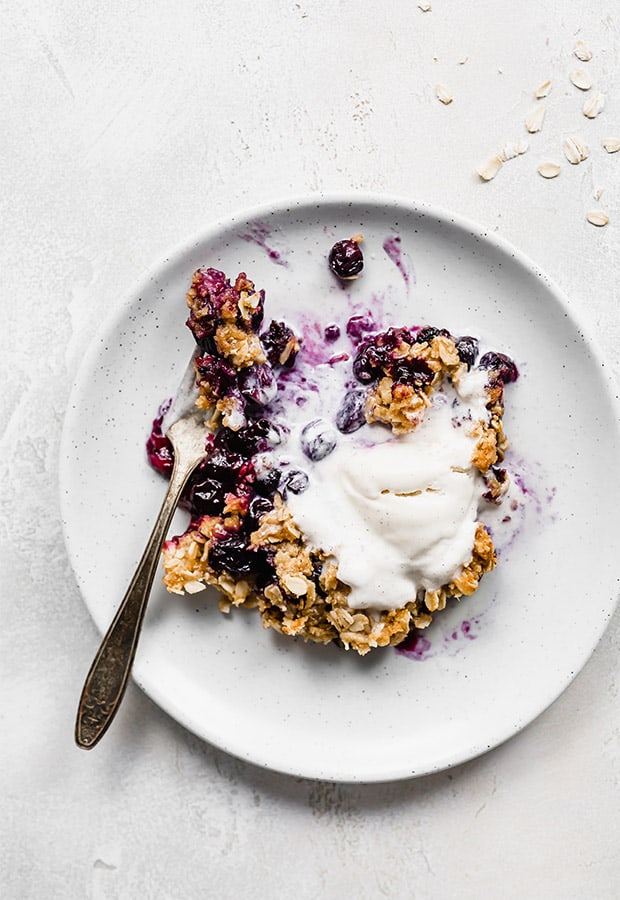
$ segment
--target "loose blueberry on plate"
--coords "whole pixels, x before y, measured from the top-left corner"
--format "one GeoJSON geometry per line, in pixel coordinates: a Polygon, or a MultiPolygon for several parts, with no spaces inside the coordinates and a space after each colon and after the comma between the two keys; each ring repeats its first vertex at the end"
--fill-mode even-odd
{"type": "Polygon", "coordinates": [[[336,424],[339,431],[345,434],[348,434],[356,431],[366,423],[364,408],[366,395],[366,391],[362,389],[352,389],[346,394],[339,410],[336,416],[336,424]]]}
{"type": "Polygon", "coordinates": [[[348,320],[346,324],[346,333],[354,344],[358,344],[367,333],[376,330],[376,324],[371,312],[367,311],[366,313],[353,315],[348,320]]]}
{"type": "Polygon", "coordinates": [[[300,348],[299,341],[292,329],[283,322],[272,320],[267,330],[263,332],[260,338],[271,366],[281,365],[291,369],[300,348]]]}
{"type": "Polygon", "coordinates": [[[464,336],[459,338],[455,345],[460,360],[467,365],[469,371],[477,359],[478,352],[478,341],[476,338],[469,336],[464,336]]]}
{"type": "Polygon", "coordinates": [[[169,408],[170,400],[161,406],[157,417],[153,420],[151,432],[147,441],[146,447],[147,457],[150,464],[154,469],[165,476],[170,477],[174,464],[174,454],[172,446],[169,440],[162,431],[162,426],[165,413],[169,408]]]}
{"type": "Polygon", "coordinates": [[[336,435],[332,427],[328,423],[321,419],[317,419],[309,423],[302,429],[301,436],[301,444],[303,452],[310,460],[315,461],[321,460],[327,456],[335,449],[337,441],[336,435]]]}
{"type": "Polygon", "coordinates": [[[343,280],[348,280],[357,278],[363,269],[364,264],[363,255],[359,244],[361,240],[361,236],[356,236],[355,238],[339,241],[334,244],[330,251],[328,259],[330,269],[337,277],[343,280]]]}
{"type": "Polygon", "coordinates": [[[484,370],[489,370],[491,380],[495,381],[499,381],[505,384],[511,383],[516,381],[519,375],[517,367],[512,359],[502,353],[494,352],[488,352],[481,357],[477,368],[484,370]]]}
{"type": "Polygon", "coordinates": [[[282,484],[282,492],[284,497],[288,491],[289,491],[295,494],[300,494],[307,489],[309,481],[307,474],[300,470],[291,470],[285,477],[282,484]]]}

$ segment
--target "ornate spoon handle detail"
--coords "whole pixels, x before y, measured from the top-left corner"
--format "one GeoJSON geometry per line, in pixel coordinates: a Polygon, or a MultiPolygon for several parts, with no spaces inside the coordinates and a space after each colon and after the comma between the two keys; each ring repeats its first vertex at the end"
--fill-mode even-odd
{"type": "Polygon", "coordinates": [[[94,747],[109,727],[121,703],[127,684],[162,545],[182,491],[190,475],[205,454],[205,428],[201,420],[193,414],[173,424],[167,434],[174,448],[175,462],[168,489],[153,529],[130,585],[102,642],[85,681],[78,709],[75,732],[76,743],[85,750],[94,747]]]}

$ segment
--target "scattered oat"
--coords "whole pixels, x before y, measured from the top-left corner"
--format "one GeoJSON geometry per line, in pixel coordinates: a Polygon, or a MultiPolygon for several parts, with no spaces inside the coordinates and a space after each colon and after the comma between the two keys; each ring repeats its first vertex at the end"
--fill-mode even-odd
{"type": "Polygon", "coordinates": [[[536,99],[542,99],[548,96],[549,92],[550,92],[552,83],[551,80],[547,80],[540,85],[536,90],[534,94],[536,99]]]}
{"type": "Polygon", "coordinates": [[[537,171],[543,178],[550,179],[557,177],[560,173],[562,167],[558,164],[553,162],[546,162],[539,165],[537,171]]]}
{"type": "Polygon", "coordinates": [[[593,197],[596,201],[600,200],[601,196],[602,196],[603,190],[602,188],[598,188],[593,191],[593,197]]]}
{"type": "Polygon", "coordinates": [[[426,2],[422,2],[424,1],[422,0],[417,4],[419,9],[423,12],[428,12],[432,11],[432,7],[430,3],[426,2]]]}
{"type": "Polygon", "coordinates": [[[453,102],[453,98],[444,86],[438,83],[435,87],[435,92],[437,97],[444,105],[448,105],[453,102]]]}
{"type": "Polygon", "coordinates": [[[458,65],[464,65],[468,62],[469,58],[468,56],[462,56],[458,61],[458,65]]]}
{"type": "Polygon", "coordinates": [[[477,168],[476,171],[480,178],[485,181],[490,181],[495,177],[502,165],[503,161],[500,155],[495,155],[486,161],[477,168]]]}
{"type": "Polygon", "coordinates": [[[605,139],[602,143],[605,150],[609,153],[617,153],[620,149],[620,139],[605,139]]]}
{"type": "Polygon", "coordinates": [[[533,108],[527,116],[525,122],[528,133],[535,133],[541,130],[545,116],[546,108],[544,104],[539,104],[533,108]]]}
{"type": "Polygon", "coordinates": [[[184,586],[186,593],[193,594],[204,591],[207,586],[201,582],[197,581],[187,581],[184,586]]]}
{"type": "Polygon", "coordinates": [[[498,74],[503,74],[503,70],[502,68],[498,68],[498,74]]]}
{"type": "Polygon", "coordinates": [[[528,140],[522,139],[516,142],[509,142],[504,145],[499,155],[503,163],[525,153],[529,148],[528,140]]]}
{"type": "Polygon", "coordinates": [[[588,222],[598,227],[602,227],[608,224],[609,218],[606,213],[601,210],[595,210],[588,212],[586,217],[588,222]]]}
{"type": "Polygon", "coordinates": [[[593,83],[593,81],[590,75],[583,69],[574,69],[569,76],[572,84],[581,90],[586,91],[591,90],[593,83]]]}
{"type": "Polygon", "coordinates": [[[503,164],[511,159],[523,154],[529,149],[529,145],[528,140],[522,139],[518,141],[506,143],[499,153],[491,157],[479,166],[476,171],[480,178],[485,181],[490,181],[495,177],[503,164]]]}
{"type": "Polygon", "coordinates": [[[592,53],[587,44],[584,40],[581,39],[576,41],[576,44],[574,50],[574,55],[579,59],[584,62],[589,62],[592,58],[592,53]]]}
{"type": "Polygon", "coordinates": [[[584,115],[588,118],[592,119],[596,118],[605,106],[605,94],[599,91],[594,91],[585,102],[582,110],[584,115]]]}
{"type": "Polygon", "coordinates": [[[590,152],[590,148],[582,142],[578,137],[573,136],[565,139],[563,143],[563,147],[566,158],[571,164],[576,165],[588,158],[590,152]]]}

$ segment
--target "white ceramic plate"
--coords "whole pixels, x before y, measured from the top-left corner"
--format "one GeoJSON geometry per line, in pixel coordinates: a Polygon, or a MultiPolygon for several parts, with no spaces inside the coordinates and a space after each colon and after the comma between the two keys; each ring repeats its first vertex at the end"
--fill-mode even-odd
{"type": "Polygon", "coordinates": [[[620,551],[620,511],[602,473],[614,472],[620,455],[617,401],[600,356],[583,332],[567,300],[530,261],[477,226],[431,207],[367,196],[315,198],[273,205],[219,223],[157,265],[110,319],[87,352],[70,401],[62,443],[61,490],[67,547],[85,600],[98,628],[104,632],[136,566],[164,491],[164,482],[147,465],[143,446],[159,403],[173,394],[194,344],[185,325],[184,295],[195,267],[210,264],[233,276],[243,269],[267,294],[266,316],[285,317],[290,323],[344,321],[352,305],[382,311],[384,324],[436,324],[455,333],[481,335],[487,343],[516,357],[523,377],[507,390],[506,428],[512,444],[511,464],[519,506],[500,541],[501,563],[472,598],[454,605],[435,621],[416,653],[408,656],[389,648],[361,658],[331,646],[307,645],[264,630],[255,612],[238,610],[224,617],[209,593],[180,599],[155,585],[133,671],[137,683],[167,712],[199,736],[246,760],[287,773],[336,780],[382,781],[423,774],[467,760],[514,735],[557,698],[588,659],[616,605],[620,551]],[[329,272],[324,259],[334,239],[363,232],[366,265],[363,277],[343,291],[329,272]],[[399,235],[400,260],[383,249],[384,242],[399,235]]]}

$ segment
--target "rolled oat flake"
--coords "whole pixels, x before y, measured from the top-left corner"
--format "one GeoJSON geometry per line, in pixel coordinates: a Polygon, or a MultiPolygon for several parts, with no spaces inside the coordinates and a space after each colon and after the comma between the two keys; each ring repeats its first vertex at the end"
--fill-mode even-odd
{"type": "Polygon", "coordinates": [[[534,95],[536,99],[542,99],[548,96],[549,92],[550,92],[552,83],[551,80],[545,80],[536,90],[534,95]]]}
{"type": "Polygon", "coordinates": [[[591,149],[576,136],[572,136],[565,139],[563,143],[563,147],[566,158],[571,164],[576,165],[588,158],[591,149]]]}
{"type": "Polygon", "coordinates": [[[602,143],[605,150],[609,153],[617,153],[620,149],[620,139],[605,139],[602,143]]]}
{"type": "Polygon", "coordinates": [[[544,162],[539,165],[537,171],[543,178],[550,179],[557,177],[560,173],[562,167],[558,164],[553,162],[544,162]]]}
{"type": "Polygon", "coordinates": [[[592,58],[592,53],[586,42],[582,39],[578,39],[576,43],[574,50],[574,55],[580,60],[584,62],[589,62],[592,58]]]}
{"type": "Polygon", "coordinates": [[[570,79],[573,85],[580,89],[580,90],[587,91],[591,89],[593,85],[593,81],[590,75],[584,69],[575,69],[570,74],[570,79]]]}
{"type": "Polygon", "coordinates": [[[595,210],[588,212],[586,217],[588,222],[598,227],[602,227],[608,224],[609,218],[606,213],[601,210],[595,210]]]}
{"type": "Polygon", "coordinates": [[[448,105],[453,102],[453,98],[445,87],[444,85],[438,84],[435,87],[435,92],[437,97],[444,105],[448,105]]]}
{"type": "Polygon", "coordinates": [[[529,148],[529,142],[525,139],[521,139],[516,142],[507,142],[501,150],[499,155],[502,161],[505,162],[525,153],[529,148]]]}
{"type": "Polygon", "coordinates": [[[525,121],[526,128],[529,133],[538,133],[542,128],[543,123],[546,111],[545,105],[541,103],[532,109],[528,114],[525,121]]]}
{"type": "Polygon", "coordinates": [[[591,119],[595,119],[604,108],[606,98],[604,93],[600,91],[595,91],[585,102],[583,108],[583,115],[591,119]]]}
{"type": "Polygon", "coordinates": [[[490,181],[496,176],[503,163],[503,160],[500,155],[495,155],[480,165],[476,170],[480,178],[484,181],[490,181]]]}

